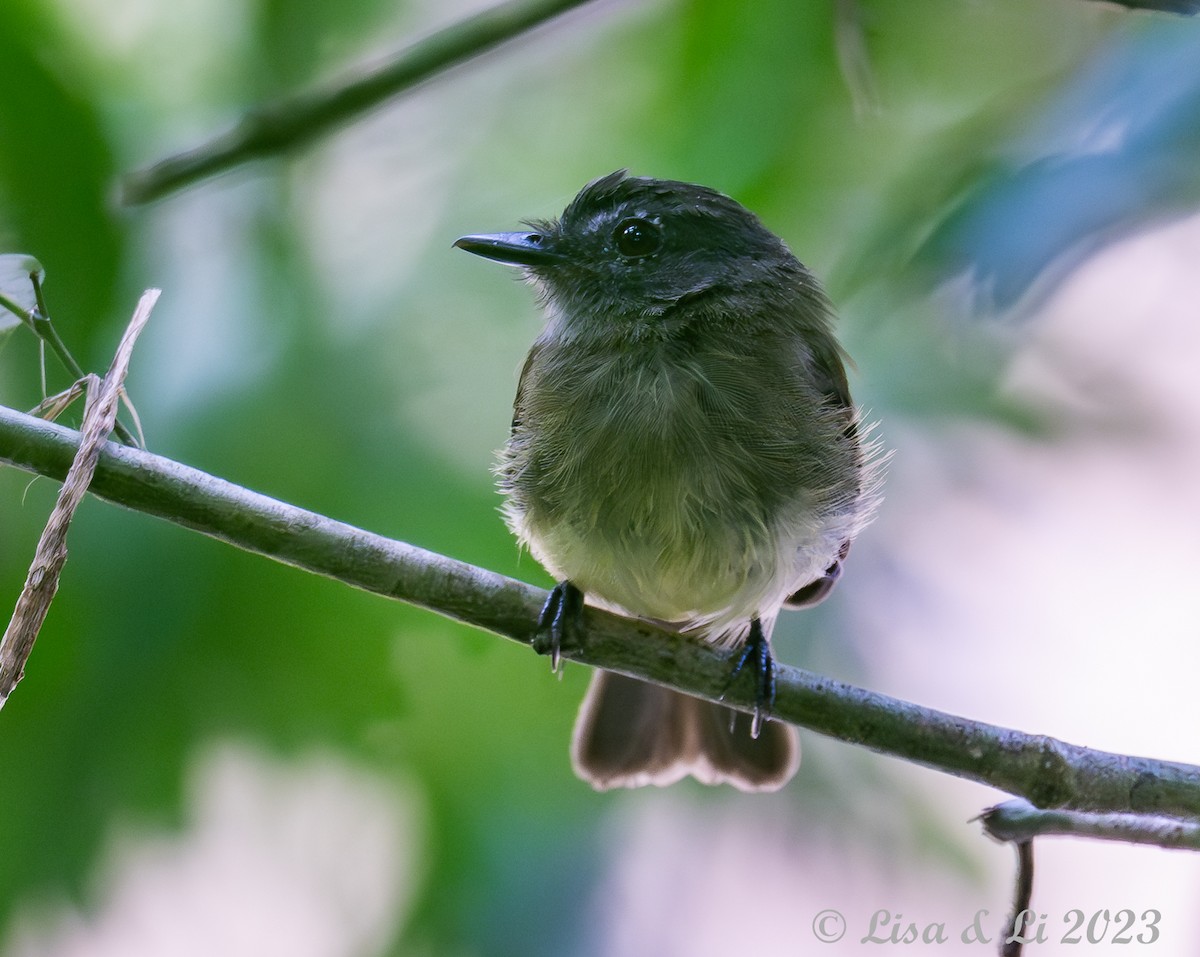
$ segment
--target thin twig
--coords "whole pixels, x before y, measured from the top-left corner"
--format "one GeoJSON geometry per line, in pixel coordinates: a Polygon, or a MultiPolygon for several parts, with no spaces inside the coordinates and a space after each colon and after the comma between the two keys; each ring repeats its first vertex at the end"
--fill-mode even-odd
{"type": "Polygon", "coordinates": [[[71,520],[93,477],[101,452],[115,424],[119,397],[134,345],[159,295],[159,290],[148,290],[142,297],[122,338],[108,372],[101,382],[94,376],[86,377],[87,402],[78,446],[53,509],[38,544],[23,590],[19,596],[11,619],[0,642],[0,708],[23,676],[24,668],[58,587],[59,576],[67,558],[66,538],[71,520]]]}
{"type": "Polygon", "coordinates": [[[32,314],[18,303],[14,300],[0,292],[0,307],[8,311],[14,315],[22,322],[32,328],[32,314]]]}
{"type": "Polygon", "coordinates": [[[30,414],[54,421],[77,399],[87,393],[87,387],[95,380],[96,376],[88,375],[72,384],[68,389],[51,396],[46,396],[37,406],[30,410],[30,414]]]}
{"type": "Polygon", "coordinates": [[[1172,13],[1184,15],[1193,15],[1200,11],[1200,0],[1101,0],[1104,2],[1121,6],[1132,9],[1172,13]]]}
{"type": "Polygon", "coordinates": [[[1025,936],[1029,924],[1034,919],[1029,907],[1032,899],[1034,871],[1033,844],[1030,840],[1015,843],[1018,861],[1015,885],[1013,909],[1000,944],[1000,957],[1021,957],[1023,945],[1027,940],[1025,936]]]}
{"type": "MultiPolygon", "coordinates": [[[[59,335],[48,314],[38,272],[31,272],[28,277],[34,291],[36,307],[29,311],[12,299],[0,293],[0,307],[12,313],[38,337],[41,368],[41,381],[43,397],[46,393],[46,383],[44,349],[47,343],[77,384],[89,378],[59,335]]],[[[134,436],[121,422],[116,422],[113,429],[122,442],[134,446],[144,446],[144,441],[134,436]]],[[[137,414],[126,395],[122,392],[123,403],[137,421],[137,414]]],[[[141,431],[139,423],[138,429],[140,437],[141,431]]]]}
{"type": "Polygon", "coordinates": [[[524,33],[589,0],[513,0],[467,18],[429,36],[376,65],[347,76],[335,84],[260,106],[244,115],[232,129],[199,146],[127,175],[121,183],[121,200],[128,205],[146,203],[248,161],[281,154],[322,135],[437,74],[524,33]]]}
{"type": "MultiPolygon", "coordinates": [[[[236,546],[395,599],[402,600],[526,644],[530,643],[545,590],[291,506],[150,453],[109,443],[102,453],[90,491],[102,498],[185,526],[236,546]]],[[[957,717],[783,665],[779,666],[775,716],[790,723],[1027,798],[1038,806],[1200,818],[1200,767],[1104,752],[957,717]]],[[[729,664],[723,653],[708,644],[588,607],[581,645],[563,649],[564,658],[649,680],[751,713],[756,705],[751,680],[735,682],[727,692],[729,664]]],[[[65,474],[80,438],[76,432],[0,407],[0,461],[57,479],[65,474]]]]}
{"type": "Polygon", "coordinates": [[[1163,848],[1200,850],[1200,821],[1183,821],[1169,817],[1120,813],[1090,813],[1066,810],[1042,810],[1023,800],[1011,800],[990,808],[979,817],[987,834],[1001,842],[1021,842],[1044,836],[1074,836],[1134,844],[1151,845],[1163,848]]]}

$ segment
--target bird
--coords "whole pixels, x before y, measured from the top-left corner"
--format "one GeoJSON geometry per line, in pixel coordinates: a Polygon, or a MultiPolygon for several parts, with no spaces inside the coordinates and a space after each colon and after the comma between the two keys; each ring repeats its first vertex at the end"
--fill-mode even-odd
{"type": "Polygon", "coordinates": [[[777,674],[769,639],[780,610],[823,601],[838,580],[852,541],[872,517],[879,500],[878,456],[849,393],[844,352],[832,332],[833,307],[815,277],[751,211],[715,189],[692,183],[632,175],[620,169],[586,184],[557,219],[527,220],[522,231],[462,236],[454,246],[485,258],[517,266],[537,292],[546,319],[520,373],[509,436],[495,467],[507,526],[557,581],[539,617],[536,636],[555,658],[581,626],[584,603],[648,622],[730,651],[731,678],[748,665],[755,678],[756,707],[752,716],[630,677],[597,669],[580,709],[570,747],[574,770],[597,790],[671,784],[686,776],[751,792],[778,790],[796,773],[800,752],[796,729],[769,717],[777,674]]]}

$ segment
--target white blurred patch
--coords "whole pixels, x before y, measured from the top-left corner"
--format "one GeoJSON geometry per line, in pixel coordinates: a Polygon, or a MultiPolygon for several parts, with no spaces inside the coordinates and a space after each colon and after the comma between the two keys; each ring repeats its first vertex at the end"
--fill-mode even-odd
{"type": "Polygon", "coordinates": [[[946,952],[993,954],[995,947],[962,947],[961,935],[980,911],[992,908],[980,923],[994,936],[1009,903],[963,881],[960,869],[941,865],[934,855],[907,855],[903,867],[885,850],[814,838],[811,828],[799,826],[796,809],[750,797],[742,803],[696,805],[678,789],[644,794],[626,804],[615,822],[620,838],[612,869],[596,895],[593,914],[597,927],[594,954],[603,955],[653,954],[657,957],[726,957],[733,954],[784,957],[828,951],[835,954],[889,952],[892,946],[862,939],[873,934],[886,939],[896,926],[918,925],[917,947],[899,949],[922,951],[921,936],[930,924],[945,924],[946,952]]]}
{"type": "Polygon", "coordinates": [[[183,833],[156,837],[131,829],[115,837],[98,870],[92,906],[85,913],[68,906],[19,908],[3,952],[8,957],[125,957],[148,954],[157,957],[333,957],[383,953],[407,913],[420,872],[420,815],[413,793],[328,754],[286,764],[252,749],[226,745],[212,751],[195,766],[183,833]]]}
{"type": "Polygon", "coordinates": [[[396,304],[431,249],[449,258],[452,239],[445,229],[443,215],[450,196],[449,168],[429,162],[429,157],[453,152],[447,142],[453,129],[444,122],[446,106],[436,97],[401,100],[324,143],[295,168],[296,193],[309,198],[297,209],[316,274],[335,307],[327,322],[333,336],[352,338],[369,333],[382,324],[436,324],[436,317],[398,313],[396,304]]]}
{"type": "MultiPolygon", "coordinates": [[[[1118,244],[1083,265],[1036,318],[1003,386],[1014,400],[1041,411],[1051,434],[1031,437],[996,425],[963,424],[949,431],[883,421],[888,446],[895,449],[880,517],[855,548],[885,557],[850,565],[842,587],[876,689],[934,708],[1106,750],[1200,764],[1200,694],[1200,387],[1200,221],[1197,217],[1118,244]],[[863,580],[856,570],[891,568],[887,580],[863,580]]],[[[886,776],[904,784],[900,792],[875,794],[880,825],[920,845],[929,839],[911,813],[911,793],[920,793],[951,839],[987,869],[979,887],[965,886],[949,856],[892,847],[873,832],[848,849],[800,832],[753,798],[701,813],[675,793],[625,807],[607,880],[596,899],[597,953],[673,955],[855,953],[927,948],[862,941],[880,908],[919,926],[945,921],[948,953],[996,953],[995,944],[965,946],[957,934],[979,908],[987,908],[992,932],[1009,907],[1015,854],[985,839],[969,819],[1005,795],[927,770],[887,761],[886,776]],[[846,918],[846,936],[836,944],[818,944],[811,922],[828,907],[846,918]]],[[[1200,855],[1059,838],[1038,841],[1033,905],[1045,921],[1046,952],[1057,953],[1078,909],[1086,952],[1127,952],[1111,922],[1099,944],[1086,941],[1086,923],[1129,908],[1137,918],[1132,934],[1145,933],[1144,914],[1158,911],[1161,936],[1148,948],[1158,957],[1200,952],[1200,855]]],[[[861,806],[865,797],[847,780],[846,806],[861,806]]],[[[833,759],[850,746],[827,744],[833,759]]]]}
{"type": "Polygon", "coordinates": [[[889,472],[888,499],[875,530],[922,601],[894,601],[884,590],[856,606],[879,654],[873,663],[885,690],[971,716],[1111,750],[1200,762],[1200,703],[1192,679],[1200,663],[1200,414],[1200,273],[1200,218],[1119,244],[1088,262],[1032,322],[1030,340],[1012,365],[1005,388],[1013,399],[1042,413],[1053,430],[1046,437],[1024,436],[998,426],[963,426],[950,435],[911,432],[888,438],[899,450],[889,472]]]}
{"type": "MultiPolygon", "coordinates": [[[[1200,217],[1116,244],[1082,266],[1031,322],[1029,340],[1012,365],[1005,387],[1009,397],[1044,414],[1053,431],[1040,439],[997,427],[963,427],[952,434],[888,434],[898,453],[890,469],[888,500],[875,529],[904,583],[864,589],[866,601],[855,607],[879,690],[963,715],[1110,751],[1200,764],[1200,701],[1194,682],[1200,663],[1200,317],[1200,217]]],[[[1200,855],[1056,839],[1041,842],[1034,903],[1060,929],[1065,912],[1153,908],[1162,912],[1165,934],[1153,947],[1158,956],[1197,953],[1200,936],[1193,905],[1200,886],[1200,855]]],[[[925,786],[940,805],[968,813],[973,796],[987,790],[931,776],[925,786]]],[[[1087,945],[1092,952],[1119,945],[1087,945]]]]}
{"type": "Polygon", "coordinates": [[[238,184],[200,187],[155,208],[146,221],[146,275],[154,276],[165,292],[140,347],[134,370],[135,394],[148,397],[156,416],[178,428],[192,413],[209,408],[213,399],[247,390],[258,378],[268,375],[284,350],[288,334],[287,306],[270,293],[268,262],[254,241],[255,223],[265,199],[261,188],[250,180],[238,184]],[[262,302],[275,302],[279,314],[264,312],[262,302]]]}
{"type": "MultiPolygon", "coordinates": [[[[190,109],[207,100],[210,92],[220,87],[219,77],[241,77],[243,64],[248,60],[252,7],[237,0],[174,0],[168,5],[155,0],[60,0],[52,5],[66,28],[77,36],[79,48],[107,68],[129,77],[136,86],[139,106],[156,108],[166,124],[177,127],[187,123],[179,104],[188,104],[190,109]]],[[[115,112],[128,110],[128,103],[122,103],[115,112]]],[[[192,129],[192,135],[204,135],[201,130],[192,129]]]]}

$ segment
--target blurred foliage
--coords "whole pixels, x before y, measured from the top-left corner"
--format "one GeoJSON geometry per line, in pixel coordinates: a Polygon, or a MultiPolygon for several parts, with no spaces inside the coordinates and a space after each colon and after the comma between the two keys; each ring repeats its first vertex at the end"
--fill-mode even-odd
{"type": "MultiPolygon", "coordinates": [[[[103,368],[141,287],[165,288],[129,379],[152,449],[303,506],[513,575],[547,581],[533,561],[518,554],[498,517],[488,469],[507,427],[515,371],[539,321],[527,290],[449,249],[454,236],[557,213],[584,181],[617,168],[713,184],[757,210],[830,285],[859,368],[857,395],[884,422],[927,416],[1008,415],[991,394],[1004,349],[929,295],[965,277],[990,301],[1009,308],[1084,248],[1197,205],[1200,25],[1080,3],[861,0],[857,20],[836,17],[833,2],[674,0],[642,4],[599,3],[448,75],[294,158],[259,165],[141,210],[117,210],[109,200],[115,175],[217,131],[260,97],[295,89],[463,15],[479,5],[306,0],[156,4],[149,0],[12,0],[0,5],[0,233],[5,251],[33,254],[47,267],[50,313],[86,368],[103,368]],[[878,103],[861,118],[838,58],[839,32],[861,23],[878,103]]],[[[419,902],[392,944],[443,953],[555,955],[584,948],[586,908],[605,857],[604,817],[627,797],[594,795],[572,778],[565,750],[586,674],[572,667],[560,683],[527,651],[96,502],[86,502],[76,521],[65,579],[24,681],[0,717],[0,801],[7,823],[0,863],[0,923],[26,903],[66,896],[96,904],[93,864],[119,821],[181,825],[184,769],[210,740],[248,739],[290,755],[329,746],[385,776],[417,782],[428,810],[419,902]]],[[[847,797],[846,774],[879,788],[870,760],[818,748],[778,807],[806,807],[803,825],[846,835],[918,832],[949,855],[920,812],[882,824],[874,804],[847,797]]],[[[53,484],[0,469],[0,605],[11,607],[54,494],[53,484]]],[[[839,613],[844,594],[818,613],[780,623],[782,658],[862,678],[839,613]]],[[[19,333],[0,348],[0,402],[27,408],[39,401],[36,345],[19,333]]],[[[698,801],[736,801],[737,795],[693,791],[698,801]]]]}
{"type": "Polygon", "coordinates": [[[1200,55],[1200,31],[1170,19],[1150,23],[1100,50],[1030,103],[1025,89],[942,134],[913,178],[911,201],[897,203],[863,255],[853,263],[854,281],[869,284],[881,271],[925,285],[952,274],[969,274],[977,306],[984,311],[1012,309],[1032,290],[1042,295],[1096,247],[1160,220],[1191,213],[1200,203],[1200,169],[1193,160],[1200,149],[1200,80],[1192,66],[1200,55]]]}

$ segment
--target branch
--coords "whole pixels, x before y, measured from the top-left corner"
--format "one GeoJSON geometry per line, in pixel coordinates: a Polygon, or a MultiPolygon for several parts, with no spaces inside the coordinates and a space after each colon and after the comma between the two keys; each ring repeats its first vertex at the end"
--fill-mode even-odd
{"type": "Polygon", "coordinates": [[[1179,820],[1161,816],[1114,813],[1104,814],[1065,810],[1042,810],[1022,800],[1012,800],[990,808],[979,817],[987,834],[998,841],[1024,843],[1041,836],[1074,836],[1175,849],[1179,848],[1200,850],[1200,822],[1179,820]]]}
{"type": "Polygon", "coordinates": [[[1101,1],[1132,9],[1174,13],[1184,15],[1193,15],[1200,11],[1200,0],[1103,0],[1101,1]]]}
{"type": "Polygon", "coordinates": [[[122,202],[127,205],[146,203],[252,159],[279,154],[318,137],[437,74],[484,52],[584,3],[588,0],[514,0],[467,18],[433,34],[374,66],[363,68],[326,87],[294,95],[258,107],[245,114],[233,128],[206,143],[125,176],[120,187],[122,202]]]}
{"type": "MultiPolygon", "coordinates": [[[[42,290],[43,271],[39,262],[31,257],[19,254],[0,254],[0,260],[17,260],[22,262],[22,267],[29,281],[36,305],[31,309],[26,309],[13,298],[0,293],[0,308],[8,311],[33,332],[44,344],[48,344],[78,385],[87,379],[87,375],[72,355],[51,321],[45,303],[42,290]]],[[[137,446],[143,444],[118,421],[112,428],[125,444],[137,446]]],[[[121,399],[137,421],[136,411],[122,389],[121,399]]],[[[45,391],[45,366],[42,362],[42,384],[45,391]]]]}
{"type": "MultiPolygon", "coordinates": [[[[244,549],[391,598],[407,602],[529,645],[545,590],[288,505],[151,453],[109,443],[102,452],[90,492],[112,502],[160,517],[244,549]]],[[[1108,753],[969,720],[868,691],[792,667],[779,666],[775,717],[827,735],[1000,789],[1047,808],[1200,817],[1200,767],[1108,753]]],[[[751,679],[735,682],[726,695],[729,661],[711,645],[587,607],[583,644],[562,650],[567,659],[649,680],[751,713],[755,707],[751,679]]],[[[57,479],[65,475],[80,438],[74,431],[0,407],[0,461],[57,479]]]]}
{"type": "Polygon", "coordinates": [[[1020,957],[1023,951],[1025,922],[1029,914],[1033,888],[1034,870],[1033,845],[1031,840],[1018,840],[1015,845],[1018,861],[1012,912],[1007,921],[999,952],[1002,957],[1020,957]]]}
{"type": "Polygon", "coordinates": [[[90,483],[101,451],[116,423],[118,405],[133,348],[159,295],[159,290],[153,288],[143,294],[103,381],[87,376],[87,407],[83,418],[81,439],[47,524],[39,540],[27,578],[9,623],[0,642],[0,708],[23,676],[25,665],[57,589],[61,571],[67,559],[66,537],[72,518],[90,483]]]}
{"type": "MultiPolygon", "coordinates": [[[[232,129],[193,149],[169,157],[149,167],[127,174],[120,183],[120,199],[126,206],[146,203],[253,159],[280,154],[322,135],[443,71],[483,53],[589,0],[511,0],[504,4],[465,19],[431,35],[374,66],[363,68],[328,86],[286,97],[248,111],[232,129]]],[[[1129,8],[1194,15],[1200,8],[1200,0],[1104,0],[1129,8]]]]}

